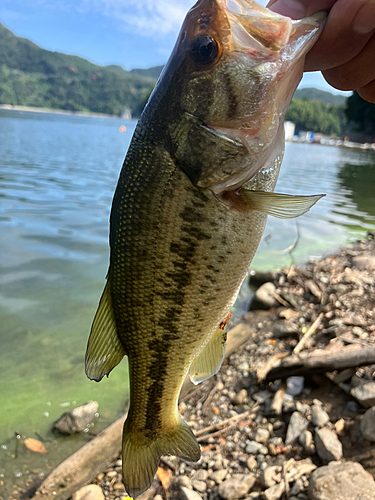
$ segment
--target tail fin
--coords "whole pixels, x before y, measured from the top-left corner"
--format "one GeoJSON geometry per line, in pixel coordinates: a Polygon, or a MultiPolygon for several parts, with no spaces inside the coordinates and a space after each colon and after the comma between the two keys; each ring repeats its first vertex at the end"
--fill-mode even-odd
{"type": "Polygon", "coordinates": [[[152,438],[148,438],[139,432],[135,432],[130,430],[127,420],[124,425],[123,442],[123,473],[124,483],[127,493],[134,498],[150,487],[157,470],[159,463],[160,457],[164,455],[174,455],[192,461],[198,461],[200,457],[200,448],[190,428],[180,419],[179,423],[173,428],[163,432],[162,430],[152,438]]]}

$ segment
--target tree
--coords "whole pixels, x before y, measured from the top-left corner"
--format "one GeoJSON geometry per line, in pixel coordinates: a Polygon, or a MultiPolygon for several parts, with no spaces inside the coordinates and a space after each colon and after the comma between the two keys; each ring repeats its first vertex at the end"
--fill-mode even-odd
{"type": "Polygon", "coordinates": [[[372,139],[375,135],[375,104],[370,103],[362,99],[357,92],[353,92],[352,96],[347,99],[345,109],[345,114],[347,118],[352,124],[356,131],[361,132],[367,135],[369,135],[372,139]]]}

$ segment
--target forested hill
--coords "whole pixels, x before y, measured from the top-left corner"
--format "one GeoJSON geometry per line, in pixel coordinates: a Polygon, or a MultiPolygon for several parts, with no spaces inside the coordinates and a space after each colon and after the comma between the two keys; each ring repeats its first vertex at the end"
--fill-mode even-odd
{"type": "Polygon", "coordinates": [[[0,23],[0,104],[6,104],[39,107],[77,111],[87,111],[117,115],[121,115],[126,108],[130,108],[134,115],[138,115],[142,108],[145,99],[154,85],[161,68],[153,68],[153,73],[141,70],[126,71],[119,66],[98,66],[80,57],[46,50],[26,39],[16,36],[0,23]]]}
{"type": "Polygon", "coordinates": [[[339,106],[344,104],[347,98],[343,95],[335,95],[330,92],[321,90],[316,88],[307,87],[305,88],[297,89],[295,92],[293,97],[297,99],[313,101],[320,101],[325,104],[330,105],[339,106]]]}

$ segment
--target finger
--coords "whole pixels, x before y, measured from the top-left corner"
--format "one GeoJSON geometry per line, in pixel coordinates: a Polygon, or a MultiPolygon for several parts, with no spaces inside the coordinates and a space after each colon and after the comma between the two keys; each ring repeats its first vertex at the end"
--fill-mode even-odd
{"type": "Polygon", "coordinates": [[[373,14],[370,18],[373,25],[373,30],[375,30],[375,2],[367,0],[337,0],[331,9],[325,26],[320,37],[307,56],[305,66],[305,71],[324,70],[333,68],[344,64],[357,56],[362,50],[368,42],[372,35],[371,31],[364,34],[362,27],[363,21],[363,8],[367,13],[369,5],[374,10],[373,14]],[[360,23],[358,26],[358,19],[360,23]]]}
{"type": "Polygon", "coordinates": [[[361,88],[358,89],[358,93],[362,98],[363,99],[371,103],[375,103],[375,80],[372,81],[365,86],[361,88]]]}
{"type": "Polygon", "coordinates": [[[375,51],[375,34],[359,54],[354,58],[348,62],[335,68],[324,71],[323,72],[325,78],[331,85],[340,90],[352,90],[364,87],[374,80],[375,80],[375,64],[373,64],[375,51]]]}
{"type": "Polygon", "coordinates": [[[267,6],[269,8],[273,11],[278,13],[292,18],[293,19],[300,19],[302,18],[323,10],[329,10],[337,0],[314,0],[316,1],[308,0],[271,0],[267,6]]]}

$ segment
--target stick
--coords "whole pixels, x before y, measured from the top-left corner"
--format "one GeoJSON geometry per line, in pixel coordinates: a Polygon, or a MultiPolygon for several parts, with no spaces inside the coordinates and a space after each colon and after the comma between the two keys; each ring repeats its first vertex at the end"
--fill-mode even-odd
{"type": "Polygon", "coordinates": [[[237,424],[237,422],[234,422],[228,426],[215,432],[210,434],[206,434],[201,436],[197,438],[197,442],[204,442],[208,440],[210,438],[214,438],[221,435],[222,434],[233,428],[235,428],[237,424]]]}
{"type": "Polygon", "coordinates": [[[253,409],[245,412],[244,413],[235,415],[223,421],[213,425],[207,427],[196,432],[195,433],[195,437],[198,438],[198,437],[211,432],[211,431],[215,431],[226,425],[228,423],[239,420],[243,418],[248,416],[254,409],[255,405],[254,405],[253,409]]]}
{"type": "Polygon", "coordinates": [[[319,326],[323,317],[323,313],[321,313],[318,317],[303,336],[299,342],[296,346],[293,351],[293,354],[299,354],[303,349],[306,344],[308,339],[315,333],[319,326]]]}
{"type": "Polygon", "coordinates": [[[375,347],[372,346],[364,347],[354,344],[343,348],[338,352],[332,353],[324,351],[322,352],[304,353],[299,356],[292,355],[281,360],[277,366],[273,366],[266,376],[264,380],[271,381],[282,378],[286,378],[293,375],[310,375],[313,373],[322,373],[375,364],[375,347]]]}

